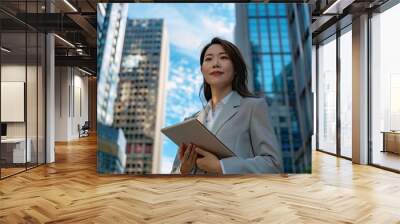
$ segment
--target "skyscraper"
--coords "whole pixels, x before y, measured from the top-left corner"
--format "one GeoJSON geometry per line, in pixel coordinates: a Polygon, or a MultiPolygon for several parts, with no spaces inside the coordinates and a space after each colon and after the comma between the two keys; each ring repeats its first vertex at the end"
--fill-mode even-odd
{"type": "Polygon", "coordinates": [[[117,94],[118,78],[122,53],[128,8],[128,4],[122,3],[117,3],[113,4],[107,3],[99,3],[98,8],[97,25],[98,35],[97,39],[98,53],[97,57],[98,82],[97,111],[97,121],[110,126],[113,122],[113,108],[115,99],[117,94]]]}
{"type": "Polygon", "coordinates": [[[123,56],[120,74],[120,80],[118,90],[118,96],[115,104],[114,121],[114,126],[123,129],[127,141],[126,152],[127,156],[126,167],[126,173],[139,174],[160,173],[161,151],[162,145],[161,132],[155,130],[160,130],[163,125],[164,120],[165,88],[168,72],[168,59],[169,57],[167,35],[165,25],[163,19],[134,19],[128,21],[125,36],[123,56]]]}
{"type": "Polygon", "coordinates": [[[125,152],[126,140],[123,133],[121,129],[117,129],[99,122],[97,128],[97,172],[107,174],[119,174],[124,173],[126,161],[126,156],[125,152]]]}
{"type": "Polygon", "coordinates": [[[97,171],[101,173],[123,173],[125,168],[126,158],[125,152],[126,142],[122,130],[118,129],[112,127],[113,119],[113,108],[116,96],[119,77],[118,76],[120,65],[128,8],[128,4],[116,3],[112,4],[108,3],[99,3],[97,12],[97,29],[98,33],[97,38],[98,53],[97,58],[98,89],[97,96],[97,125],[98,129],[97,148],[97,171]]]}
{"type": "Polygon", "coordinates": [[[260,96],[264,96],[270,107],[270,113],[276,133],[281,143],[285,172],[311,172],[311,152],[312,118],[311,68],[311,55],[310,12],[307,4],[262,4],[250,3],[250,4],[236,4],[236,14],[235,41],[241,50],[249,67],[249,81],[250,89],[260,96]]]}

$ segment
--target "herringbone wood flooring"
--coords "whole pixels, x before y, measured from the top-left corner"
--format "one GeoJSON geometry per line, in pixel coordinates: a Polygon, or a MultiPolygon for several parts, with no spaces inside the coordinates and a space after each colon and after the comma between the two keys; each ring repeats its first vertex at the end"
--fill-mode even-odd
{"type": "Polygon", "coordinates": [[[0,223],[172,223],[381,223],[400,223],[400,175],[368,166],[351,165],[351,162],[318,152],[313,153],[313,175],[290,175],[286,177],[274,175],[257,176],[203,177],[189,177],[181,178],[169,176],[165,177],[99,176],[96,172],[96,141],[93,136],[79,141],[56,145],[56,163],[39,167],[21,174],[0,181],[0,223]]]}

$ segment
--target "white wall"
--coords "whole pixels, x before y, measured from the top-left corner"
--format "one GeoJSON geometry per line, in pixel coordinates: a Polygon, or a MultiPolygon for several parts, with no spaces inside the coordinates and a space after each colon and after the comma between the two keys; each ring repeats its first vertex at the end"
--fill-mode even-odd
{"type": "MultiPolygon", "coordinates": [[[[2,65],[1,68],[1,81],[4,82],[10,81],[11,82],[16,81],[21,82],[25,82],[26,69],[25,65],[21,65],[15,64],[13,65],[2,65]]],[[[10,137],[25,137],[25,123],[23,122],[10,122],[12,123],[7,123],[7,136],[10,137]]],[[[1,110],[7,110],[7,108],[1,108],[1,110]]],[[[28,70],[33,69],[30,67],[28,67],[28,70]]]]}
{"type": "MultiPolygon", "coordinates": [[[[12,81],[25,82],[26,68],[29,75],[34,71],[36,74],[36,68],[32,66],[25,67],[25,65],[11,64],[7,65],[1,65],[1,81],[12,81]]],[[[25,137],[25,122],[7,122],[7,137],[25,137]]],[[[28,91],[27,96],[28,97],[27,102],[32,102],[32,97],[36,97],[36,88],[33,93],[28,91]]],[[[28,121],[33,120],[32,114],[28,113],[28,121]]],[[[1,108],[1,110],[7,110],[7,108],[1,108]]],[[[28,125],[28,128],[32,127],[32,125],[28,125]]],[[[31,88],[27,90],[32,90],[31,88]]],[[[36,116],[36,114],[33,115],[36,116]]],[[[29,134],[29,129],[28,132],[29,134]]]]}
{"type": "Polygon", "coordinates": [[[69,99],[68,93],[69,79],[69,69],[66,67],[56,67],[55,70],[55,141],[68,141],[68,121],[69,113],[68,109],[69,99]]]}
{"type": "Polygon", "coordinates": [[[55,98],[55,130],[56,128],[55,137],[55,141],[70,141],[79,138],[78,128],[78,124],[83,125],[88,119],[88,78],[82,75],[85,75],[75,68],[67,67],[56,67],[56,73],[55,71],[56,80],[55,87],[56,85],[55,98]]]}
{"type": "MultiPolygon", "coordinates": [[[[42,66],[35,66],[13,63],[15,64],[4,64],[1,66],[2,82],[24,82],[26,85],[26,107],[24,102],[20,112],[25,113],[26,111],[26,120],[21,122],[7,122],[7,137],[12,138],[25,138],[25,134],[29,140],[32,154],[32,161],[35,162],[38,157],[40,163],[44,163],[45,144],[44,135],[45,134],[44,127],[45,123],[44,118],[44,88],[42,66]],[[37,153],[39,154],[37,158],[37,153]]],[[[12,108],[8,107],[1,107],[2,112],[13,113],[12,108]]],[[[19,90],[21,94],[24,94],[24,90],[19,90]]],[[[2,95],[2,98],[7,97],[7,95],[2,95]]]]}
{"type": "MultiPolygon", "coordinates": [[[[88,79],[87,77],[83,77],[79,75],[75,75],[77,70],[75,70],[74,81],[73,86],[74,84],[74,97],[73,95],[74,101],[74,106],[72,109],[73,113],[72,114],[73,119],[71,120],[72,124],[71,122],[72,127],[71,134],[73,138],[77,138],[79,133],[78,132],[78,127],[77,129],[78,124],[83,125],[85,121],[88,121],[88,79]]],[[[78,73],[81,74],[83,73],[78,73]]]]}

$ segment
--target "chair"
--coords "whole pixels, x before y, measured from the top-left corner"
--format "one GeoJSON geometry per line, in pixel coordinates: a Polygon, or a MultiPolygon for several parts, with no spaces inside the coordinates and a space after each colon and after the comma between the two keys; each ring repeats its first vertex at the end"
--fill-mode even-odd
{"type": "Polygon", "coordinates": [[[89,126],[89,121],[85,121],[84,125],[81,128],[79,124],[78,125],[79,138],[82,137],[87,137],[89,134],[90,124],[89,126]]]}

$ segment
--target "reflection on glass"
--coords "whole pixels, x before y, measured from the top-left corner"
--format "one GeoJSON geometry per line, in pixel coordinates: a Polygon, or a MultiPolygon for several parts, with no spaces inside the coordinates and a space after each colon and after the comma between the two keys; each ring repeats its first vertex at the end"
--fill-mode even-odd
{"type": "Polygon", "coordinates": [[[318,60],[319,66],[318,77],[319,81],[319,97],[318,101],[319,107],[318,115],[319,119],[319,137],[318,141],[319,145],[319,149],[332,153],[336,153],[336,42],[334,38],[333,40],[319,47],[319,56],[318,60]]]}
{"type": "Polygon", "coordinates": [[[249,6],[249,12],[248,10],[249,16],[256,16],[256,5],[252,4],[250,5],[249,6]]]}
{"type": "Polygon", "coordinates": [[[400,96],[400,64],[398,60],[398,52],[400,52],[400,45],[397,43],[400,38],[400,33],[393,27],[397,27],[400,20],[400,6],[399,4],[380,14],[375,15],[372,19],[372,52],[375,52],[372,54],[371,107],[371,119],[372,123],[371,127],[373,150],[372,159],[372,163],[400,171],[400,153],[394,153],[388,148],[392,145],[394,149],[400,149],[400,133],[396,132],[392,133],[392,131],[398,131],[400,127],[399,94],[400,96]],[[390,132],[391,137],[384,142],[383,132],[390,132]]]}
{"type": "Polygon", "coordinates": [[[341,131],[341,155],[347,157],[352,158],[352,35],[351,30],[340,37],[340,66],[341,70],[340,75],[340,109],[341,131]]]}
{"type": "MultiPolygon", "coordinates": [[[[292,14],[287,12],[297,11],[298,15],[303,15],[305,11],[300,6],[292,8],[289,4],[248,4],[248,9],[251,16],[254,5],[257,5],[258,15],[249,19],[249,33],[252,50],[252,58],[251,59],[253,71],[254,93],[265,97],[270,106],[271,116],[275,131],[282,147],[283,157],[285,172],[291,172],[298,173],[310,171],[309,160],[307,155],[309,148],[304,144],[310,132],[311,124],[304,124],[309,120],[306,113],[301,114],[297,112],[302,110],[311,112],[311,103],[309,101],[311,98],[311,87],[305,85],[305,77],[310,76],[310,72],[307,65],[311,65],[311,40],[306,34],[309,30],[310,21],[307,21],[307,27],[299,27],[297,18],[291,20],[288,15],[292,14]],[[291,52],[295,52],[295,49],[302,49],[305,53],[299,57],[293,57],[291,52]],[[308,37],[298,41],[295,37],[308,37]],[[299,95],[303,88],[305,94],[299,95]],[[301,124],[301,120],[306,121],[301,124]],[[299,92],[296,92],[296,87],[299,92]]],[[[304,8],[309,8],[305,4],[304,8]]]]}
{"type": "Polygon", "coordinates": [[[266,16],[266,9],[265,4],[261,4],[257,5],[258,7],[258,12],[259,16],[266,16]]]}
{"type": "Polygon", "coordinates": [[[399,95],[400,97],[400,74],[391,74],[390,79],[390,129],[393,130],[400,130],[400,101],[398,97],[399,95]]]}
{"type": "MultiPolygon", "coordinates": [[[[22,23],[14,21],[13,26],[2,26],[0,43],[2,48],[7,50],[1,50],[1,87],[2,101],[0,109],[1,110],[2,138],[0,149],[0,155],[1,178],[11,175],[35,166],[39,163],[45,163],[45,85],[44,68],[46,55],[45,50],[45,35],[22,23]],[[3,100],[4,96],[9,102],[3,100]]],[[[25,13],[44,13],[46,9],[45,6],[46,0],[34,1],[1,1],[0,6],[14,10],[17,15],[21,16],[25,13]]],[[[16,19],[0,12],[0,16],[4,21],[8,20],[12,21],[16,19]]],[[[39,17],[32,16],[33,19],[38,19],[39,17]]]]}
{"type": "Polygon", "coordinates": [[[2,138],[1,143],[2,178],[25,170],[25,162],[30,159],[29,144],[27,152],[26,133],[25,106],[26,74],[26,33],[2,33],[1,38],[1,44],[3,48],[6,47],[10,51],[1,51],[1,107],[1,123],[6,126],[6,132],[2,138]]]}

